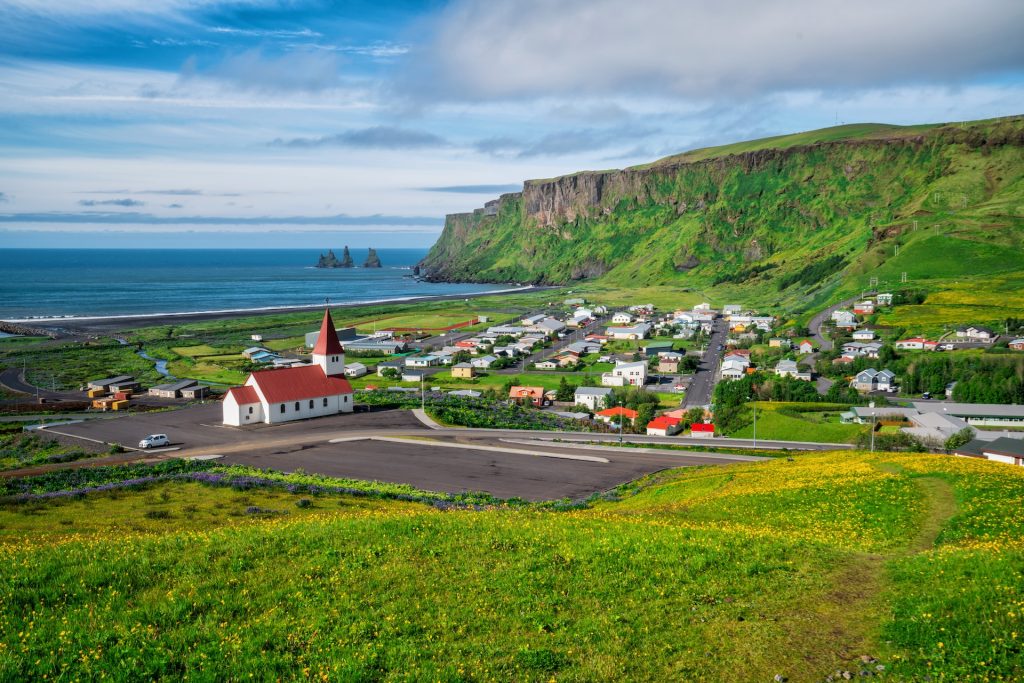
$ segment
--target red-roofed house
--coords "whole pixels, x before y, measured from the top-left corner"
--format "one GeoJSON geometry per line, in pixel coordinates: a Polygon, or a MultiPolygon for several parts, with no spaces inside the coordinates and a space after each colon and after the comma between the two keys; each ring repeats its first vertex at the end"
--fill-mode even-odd
{"type": "Polygon", "coordinates": [[[691,436],[698,437],[713,437],[715,429],[713,423],[693,423],[690,428],[691,430],[691,436]]]}
{"type": "Polygon", "coordinates": [[[806,339],[801,341],[798,345],[798,351],[802,354],[808,354],[814,352],[814,347],[812,342],[806,339]]]}
{"type": "Polygon", "coordinates": [[[344,357],[329,310],[324,317],[318,339],[313,351],[311,365],[300,365],[251,373],[243,386],[229,389],[222,403],[224,424],[236,426],[260,423],[272,424],[353,411],[353,389],[344,376],[344,357]]]}
{"type": "Polygon", "coordinates": [[[635,420],[638,416],[638,412],[631,409],[617,406],[612,408],[606,409],[595,413],[595,417],[600,420],[609,423],[616,417],[620,417],[620,420],[635,420]]]}
{"type": "Polygon", "coordinates": [[[509,398],[515,401],[526,403],[530,403],[537,407],[542,407],[545,403],[545,393],[543,387],[517,386],[510,387],[509,398]]]}
{"type": "Polygon", "coordinates": [[[646,431],[646,435],[667,436],[676,434],[681,428],[682,421],[680,418],[668,417],[663,415],[654,419],[647,424],[646,431]]]}

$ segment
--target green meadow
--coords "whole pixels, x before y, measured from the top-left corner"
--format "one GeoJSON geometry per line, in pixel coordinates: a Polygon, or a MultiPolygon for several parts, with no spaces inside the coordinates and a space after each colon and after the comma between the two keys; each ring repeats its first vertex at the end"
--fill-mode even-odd
{"type": "Polygon", "coordinates": [[[930,455],[843,453],[806,454],[759,463],[665,471],[598,496],[581,509],[495,503],[465,508],[271,488],[236,488],[172,481],[51,500],[7,501],[0,509],[0,679],[174,678],[191,680],[294,679],[369,681],[773,680],[820,681],[837,672],[869,672],[891,680],[1008,681],[1024,677],[1024,505],[1024,470],[994,463],[930,455]]]}

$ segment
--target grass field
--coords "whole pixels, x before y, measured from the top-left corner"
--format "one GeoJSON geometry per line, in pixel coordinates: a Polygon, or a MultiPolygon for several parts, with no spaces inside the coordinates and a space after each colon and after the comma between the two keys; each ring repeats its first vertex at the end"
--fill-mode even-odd
{"type": "Polygon", "coordinates": [[[589,509],[565,512],[503,507],[441,511],[421,505],[319,495],[301,509],[295,494],[172,483],[51,502],[7,503],[0,512],[0,648],[0,676],[5,679],[90,678],[113,672],[123,678],[386,680],[767,680],[818,681],[837,670],[884,670],[890,680],[1015,680],[1024,675],[1021,646],[1024,593],[1024,471],[993,463],[939,456],[845,453],[804,455],[762,463],[664,472],[615,492],[589,509]]]}
{"type": "MultiPolygon", "coordinates": [[[[840,423],[838,416],[841,410],[832,410],[817,412],[790,413],[786,411],[787,404],[761,401],[757,403],[757,438],[769,440],[783,440],[814,441],[828,443],[855,443],[859,434],[866,428],[862,425],[840,423]]],[[[743,419],[749,424],[727,436],[750,439],[753,435],[753,414],[749,406],[743,419]]]]}

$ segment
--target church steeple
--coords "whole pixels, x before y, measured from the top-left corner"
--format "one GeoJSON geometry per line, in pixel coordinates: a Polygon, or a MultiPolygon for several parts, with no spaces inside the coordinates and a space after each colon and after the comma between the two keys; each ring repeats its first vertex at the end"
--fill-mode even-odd
{"type": "Polygon", "coordinates": [[[344,371],[344,359],[343,350],[338,338],[329,310],[325,310],[324,316],[318,338],[312,353],[313,363],[321,367],[326,375],[342,375],[344,371]]]}

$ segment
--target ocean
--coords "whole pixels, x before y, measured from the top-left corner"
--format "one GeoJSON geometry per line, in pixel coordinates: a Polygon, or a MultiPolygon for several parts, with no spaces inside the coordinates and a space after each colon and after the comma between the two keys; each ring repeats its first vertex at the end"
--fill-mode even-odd
{"type": "MultiPolygon", "coordinates": [[[[444,295],[454,295],[508,289],[503,285],[430,283],[412,278],[412,267],[425,256],[427,249],[377,249],[383,268],[316,269],[319,252],[306,249],[286,250],[0,249],[0,320],[23,320],[56,317],[95,317],[217,311],[257,310],[277,307],[322,306],[328,298],[331,303],[356,303],[444,295]]],[[[367,253],[365,249],[351,249],[354,262],[361,264],[367,253]]]]}

